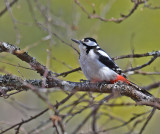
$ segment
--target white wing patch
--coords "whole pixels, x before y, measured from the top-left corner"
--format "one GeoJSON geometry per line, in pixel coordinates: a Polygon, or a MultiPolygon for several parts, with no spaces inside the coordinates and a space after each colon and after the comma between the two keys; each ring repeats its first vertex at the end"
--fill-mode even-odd
{"type": "Polygon", "coordinates": [[[99,56],[99,60],[105,65],[117,73],[121,75],[122,71],[112,59],[106,52],[100,49],[101,50],[96,51],[100,54],[99,56]]]}
{"type": "Polygon", "coordinates": [[[105,52],[101,50],[98,50],[98,54],[99,53],[103,56],[109,58],[111,60],[112,60],[109,55],[105,52]]]}

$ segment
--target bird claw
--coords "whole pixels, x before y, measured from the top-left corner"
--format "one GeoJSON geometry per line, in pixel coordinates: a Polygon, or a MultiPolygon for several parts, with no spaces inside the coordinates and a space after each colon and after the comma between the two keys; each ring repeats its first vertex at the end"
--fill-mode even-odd
{"type": "Polygon", "coordinates": [[[104,81],[100,83],[98,83],[98,88],[99,86],[100,91],[102,91],[102,89],[106,84],[110,84],[108,82],[104,81]]]}
{"type": "Polygon", "coordinates": [[[123,82],[119,80],[120,81],[118,81],[113,84],[118,85],[126,84],[127,86],[127,83],[123,82]]]}
{"type": "Polygon", "coordinates": [[[91,82],[88,80],[86,80],[80,79],[80,82],[84,83],[82,82],[89,83],[91,82]]]}

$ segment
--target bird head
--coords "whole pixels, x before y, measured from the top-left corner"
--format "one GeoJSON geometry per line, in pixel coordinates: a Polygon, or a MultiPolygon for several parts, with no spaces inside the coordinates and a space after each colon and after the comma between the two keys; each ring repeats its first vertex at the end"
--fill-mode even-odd
{"type": "Polygon", "coordinates": [[[95,39],[94,39],[90,37],[86,37],[88,38],[84,38],[81,40],[71,39],[71,40],[79,45],[80,50],[81,54],[83,52],[89,53],[90,50],[95,48],[99,46],[98,45],[95,39]]]}

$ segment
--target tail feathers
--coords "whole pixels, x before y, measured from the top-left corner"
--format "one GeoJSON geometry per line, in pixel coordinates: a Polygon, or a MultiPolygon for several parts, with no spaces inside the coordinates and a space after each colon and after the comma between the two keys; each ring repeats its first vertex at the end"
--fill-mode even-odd
{"type": "Polygon", "coordinates": [[[129,85],[132,86],[143,93],[148,96],[153,96],[153,95],[149,93],[149,92],[144,89],[139,87],[139,86],[134,83],[130,81],[129,80],[129,85]]]}
{"type": "Polygon", "coordinates": [[[111,83],[114,83],[120,81],[124,82],[131,86],[132,86],[143,93],[148,96],[154,96],[147,91],[145,89],[141,88],[137,85],[127,79],[123,76],[119,75],[118,74],[116,79],[111,81],[111,83]]]}

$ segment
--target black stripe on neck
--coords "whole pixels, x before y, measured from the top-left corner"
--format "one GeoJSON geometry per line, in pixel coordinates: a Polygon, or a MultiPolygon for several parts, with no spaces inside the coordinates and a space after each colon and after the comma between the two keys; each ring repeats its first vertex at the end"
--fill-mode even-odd
{"type": "Polygon", "coordinates": [[[90,50],[96,48],[98,46],[89,46],[84,43],[83,44],[85,47],[86,45],[86,54],[88,54],[90,50]]]}

